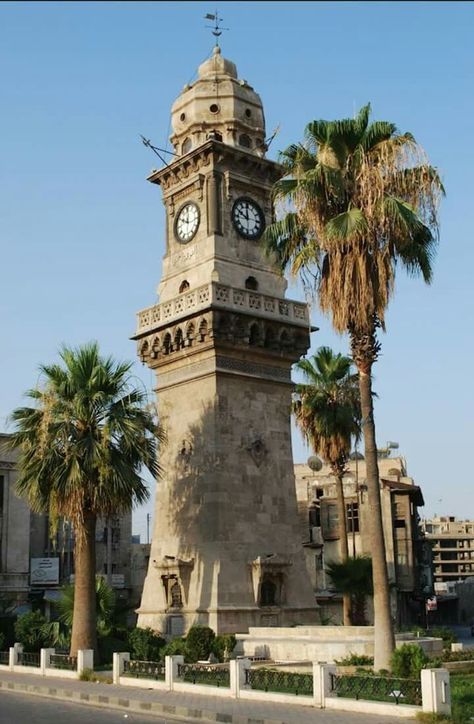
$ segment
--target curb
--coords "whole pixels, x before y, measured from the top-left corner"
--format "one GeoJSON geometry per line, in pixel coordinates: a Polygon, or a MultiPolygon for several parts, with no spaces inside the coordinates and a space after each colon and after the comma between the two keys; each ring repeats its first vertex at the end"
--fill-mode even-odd
{"type": "Polygon", "coordinates": [[[0,680],[0,691],[14,691],[41,697],[57,699],[101,708],[114,709],[160,717],[167,716],[179,718],[193,719],[197,721],[220,722],[224,724],[286,724],[284,720],[264,719],[218,712],[213,710],[199,709],[146,701],[120,696],[88,693],[66,688],[45,686],[16,682],[9,682],[0,680]]]}

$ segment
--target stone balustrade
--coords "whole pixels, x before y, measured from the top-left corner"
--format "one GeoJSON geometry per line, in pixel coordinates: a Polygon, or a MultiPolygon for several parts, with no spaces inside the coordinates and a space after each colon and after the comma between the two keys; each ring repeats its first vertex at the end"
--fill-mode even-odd
{"type": "Polygon", "coordinates": [[[258,292],[245,289],[240,289],[214,282],[210,282],[193,290],[187,291],[168,301],[148,307],[138,313],[137,335],[150,331],[163,323],[175,321],[191,313],[208,307],[212,305],[220,308],[251,313],[257,313],[261,316],[289,322],[299,326],[307,327],[309,323],[307,306],[299,302],[265,295],[258,292]]]}

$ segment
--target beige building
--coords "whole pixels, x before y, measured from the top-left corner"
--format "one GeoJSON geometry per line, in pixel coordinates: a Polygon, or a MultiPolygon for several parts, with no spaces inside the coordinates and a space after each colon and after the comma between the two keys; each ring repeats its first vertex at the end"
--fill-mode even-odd
{"type": "MultiPolygon", "coordinates": [[[[32,513],[27,503],[16,495],[14,489],[17,476],[17,453],[7,449],[8,435],[0,433],[0,616],[3,609],[10,613],[20,610],[34,602],[47,608],[49,602],[56,599],[59,586],[69,581],[74,574],[73,544],[74,534],[70,525],[65,521],[59,521],[57,532],[52,540],[50,534],[48,516],[32,513]]],[[[118,518],[98,521],[96,531],[96,570],[109,580],[118,597],[128,599],[131,588],[131,531],[132,521],[131,512],[118,518]]]]}
{"type": "Polygon", "coordinates": [[[165,474],[157,484],[156,511],[149,566],[137,623],[169,635],[181,633],[194,623],[208,624],[217,632],[246,631],[250,625],[287,625],[317,621],[314,598],[306,571],[298,526],[290,432],[291,366],[309,348],[309,323],[306,305],[285,298],[286,282],[260,248],[259,237],[273,217],[271,190],[282,169],[265,157],[265,121],[261,99],[247,81],[238,78],[236,66],[215,48],[213,55],[199,67],[197,80],[183,89],[172,107],[172,141],[177,157],[161,170],[152,172],[148,180],[161,187],[166,210],[165,251],[158,303],[138,314],[137,342],[140,358],[155,371],[159,415],[169,438],[159,458],[165,474]]]}
{"type": "Polygon", "coordinates": [[[448,584],[462,581],[474,575],[474,520],[459,520],[452,516],[438,516],[422,521],[423,530],[432,547],[433,555],[433,569],[435,588],[438,592],[446,592],[448,587],[441,584],[448,584]]]}
{"type": "MultiPolygon", "coordinates": [[[[431,590],[429,551],[423,541],[419,525],[418,507],[424,505],[421,490],[407,474],[404,458],[380,458],[379,463],[382,511],[389,580],[392,585],[392,612],[398,624],[422,621],[423,605],[424,600],[431,590]]],[[[326,571],[327,564],[340,561],[340,524],[337,510],[335,481],[328,466],[324,464],[320,471],[312,471],[306,464],[295,465],[295,473],[301,532],[304,544],[307,565],[317,600],[322,608],[322,615],[327,616],[334,621],[340,621],[342,616],[341,599],[332,589],[332,583],[326,571]]],[[[344,481],[349,555],[371,555],[371,542],[369,534],[365,460],[350,461],[344,481]]]]}

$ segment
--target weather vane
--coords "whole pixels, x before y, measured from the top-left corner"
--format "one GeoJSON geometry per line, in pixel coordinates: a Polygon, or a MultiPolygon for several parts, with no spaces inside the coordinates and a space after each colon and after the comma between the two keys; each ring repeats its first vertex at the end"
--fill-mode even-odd
{"type": "Polygon", "coordinates": [[[222,30],[229,30],[229,28],[223,28],[221,25],[223,18],[219,16],[217,9],[214,14],[207,13],[204,17],[204,19],[214,21],[214,25],[210,26],[206,24],[206,27],[211,29],[213,34],[216,39],[216,47],[220,46],[219,45],[219,38],[222,34],[222,30]]]}

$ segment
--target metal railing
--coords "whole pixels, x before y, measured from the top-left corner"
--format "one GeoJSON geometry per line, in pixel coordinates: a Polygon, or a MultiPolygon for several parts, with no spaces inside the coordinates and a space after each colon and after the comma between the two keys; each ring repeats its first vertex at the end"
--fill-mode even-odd
{"type": "Polygon", "coordinates": [[[290,694],[306,696],[313,696],[313,675],[303,673],[283,671],[267,669],[247,669],[245,672],[245,683],[253,689],[290,694]]]}
{"type": "Polygon", "coordinates": [[[126,676],[138,678],[145,678],[165,681],[165,664],[161,662],[157,662],[137,660],[131,660],[129,661],[124,661],[124,666],[123,675],[126,676]]]}
{"type": "Polygon", "coordinates": [[[51,654],[49,660],[49,667],[57,669],[75,671],[77,670],[77,656],[70,656],[66,654],[51,654]]]}
{"type": "Polygon", "coordinates": [[[409,679],[390,677],[370,676],[357,674],[351,675],[337,675],[331,674],[331,689],[338,697],[376,701],[380,701],[401,704],[422,705],[421,683],[420,679],[409,679]]]}
{"type": "Polygon", "coordinates": [[[178,666],[178,677],[185,682],[226,688],[230,686],[230,670],[228,664],[215,665],[209,664],[182,664],[178,666]]]}
{"type": "Polygon", "coordinates": [[[18,665],[27,666],[40,667],[40,653],[29,653],[19,652],[17,661],[18,665]]]}
{"type": "Polygon", "coordinates": [[[8,665],[9,663],[9,651],[0,651],[0,664],[4,664],[8,665]]]}

